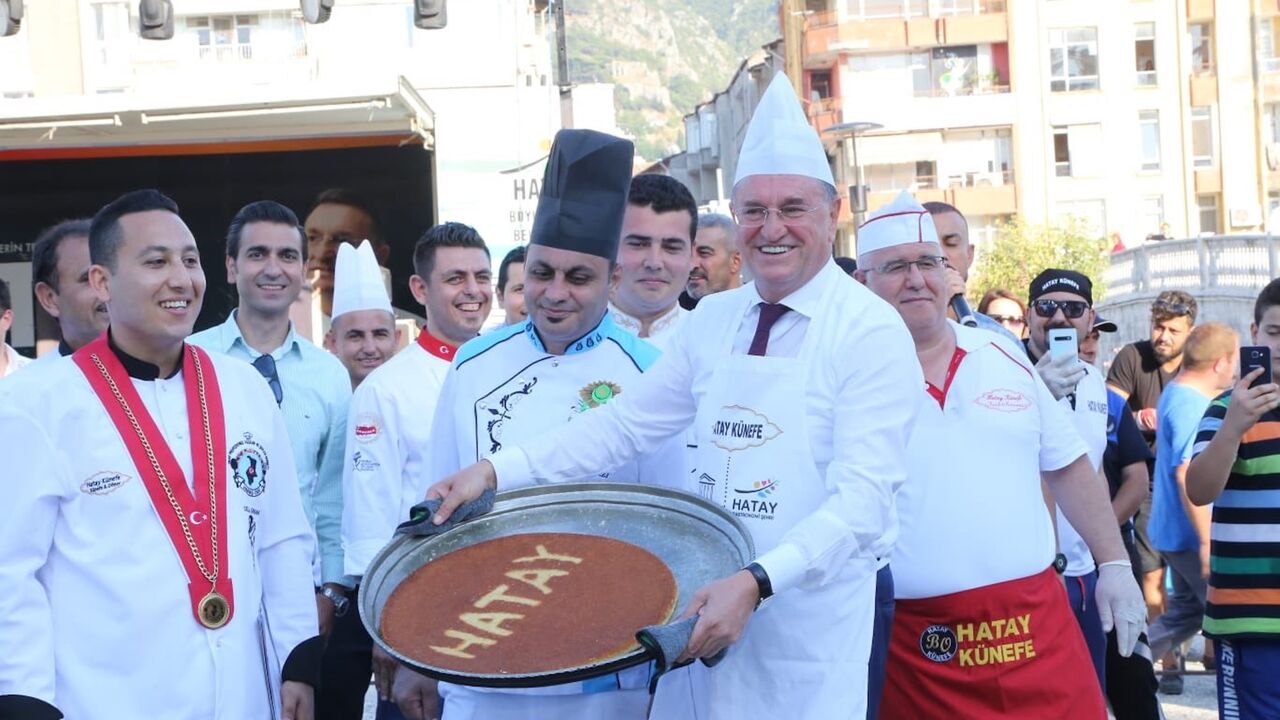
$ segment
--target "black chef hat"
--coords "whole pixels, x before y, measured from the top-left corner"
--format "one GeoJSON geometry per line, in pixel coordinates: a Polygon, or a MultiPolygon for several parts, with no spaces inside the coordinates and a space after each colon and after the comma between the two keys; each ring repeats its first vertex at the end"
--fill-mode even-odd
{"type": "Polygon", "coordinates": [[[545,172],[529,243],[595,255],[612,261],[616,259],[632,173],[634,147],[631,141],[591,130],[565,129],[556,134],[545,172]]]}
{"type": "Polygon", "coordinates": [[[1052,292],[1068,292],[1078,295],[1092,306],[1092,284],[1089,278],[1083,274],[1072,270],[1050,268],[1043,271],[1032,280],[1029,290],[1029,301],[1034,301],[1042,295],[1052,292]]]}

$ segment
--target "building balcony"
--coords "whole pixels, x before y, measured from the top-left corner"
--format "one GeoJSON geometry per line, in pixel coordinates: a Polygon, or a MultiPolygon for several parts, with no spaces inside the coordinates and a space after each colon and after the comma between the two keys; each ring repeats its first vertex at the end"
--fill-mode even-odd
{"type": "Polygon", "coordinates": [[[806,103],[806,113],[810,122],[820,135],[827,129],[842,122],[842,99],[832,97],[806,103]]]}
{"type": "Polygon", "coordinates": [[[911,192],[918,202],[940,201],[953,205],[968,215],[1005,215],[1018,213],[1018,199],[1012,171],[972,171],[954,175],[939,177],[928,175],[917,176],[912,184],[906,187],[874,187],[868,195],[868,209],[873,210],[892,201],[903,189],[911,192]]]}
{"type": "Polygon", "coordinates": [[[1008,20],[1003,0],[975,0],[971,5],[953,10],[937,8],[935,15],[928,15],[928,3],[866,0],[851,3],[850,14],[843,23],[834,10],[807,15],[805,23],[803,50],[806,68],[828,66],[836,56],[844,52],[887,52],[924,47],[1009,42],[1008,20]]]}

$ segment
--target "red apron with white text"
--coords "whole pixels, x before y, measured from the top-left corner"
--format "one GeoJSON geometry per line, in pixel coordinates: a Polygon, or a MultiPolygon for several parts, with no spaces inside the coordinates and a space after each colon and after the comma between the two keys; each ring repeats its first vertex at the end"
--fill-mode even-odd
{"type": "Polygon", "coordinates": [[[942,596],[896,602],[886,679],[878,720],[911,720],[971,718],[992,719],[1058,718],[1085,719],[1106,717],[1106,710],[1085,643],[1067,601],[1065,590],[1052,568],[1032,576],[942,596]]]}

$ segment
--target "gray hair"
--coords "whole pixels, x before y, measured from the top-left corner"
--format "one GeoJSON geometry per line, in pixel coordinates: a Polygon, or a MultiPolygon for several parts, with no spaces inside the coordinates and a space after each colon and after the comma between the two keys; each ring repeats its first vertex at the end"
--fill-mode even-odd
{"type": "Polygon", "coordinates": [[[727,215],[719,213],[703,213],[698,216],[697,223],[697,228],[700,231],[706,228],[718,228],[723,230],[731,236],[736,232],[737,226],[733,219],[727,215]]]}

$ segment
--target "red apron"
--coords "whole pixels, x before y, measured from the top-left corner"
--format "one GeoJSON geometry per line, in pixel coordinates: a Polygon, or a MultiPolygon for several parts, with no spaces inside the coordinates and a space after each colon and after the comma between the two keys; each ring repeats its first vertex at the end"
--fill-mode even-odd
{"type": "Polygon", "coordinates": [[[933,598],[897,600],[879,720],[910,720],[976,718],[987,720],[998,718],[1106,718],[1105,706],[1087,649],[1057,574],[1050,568],[1036,575],[933,598]]]}

